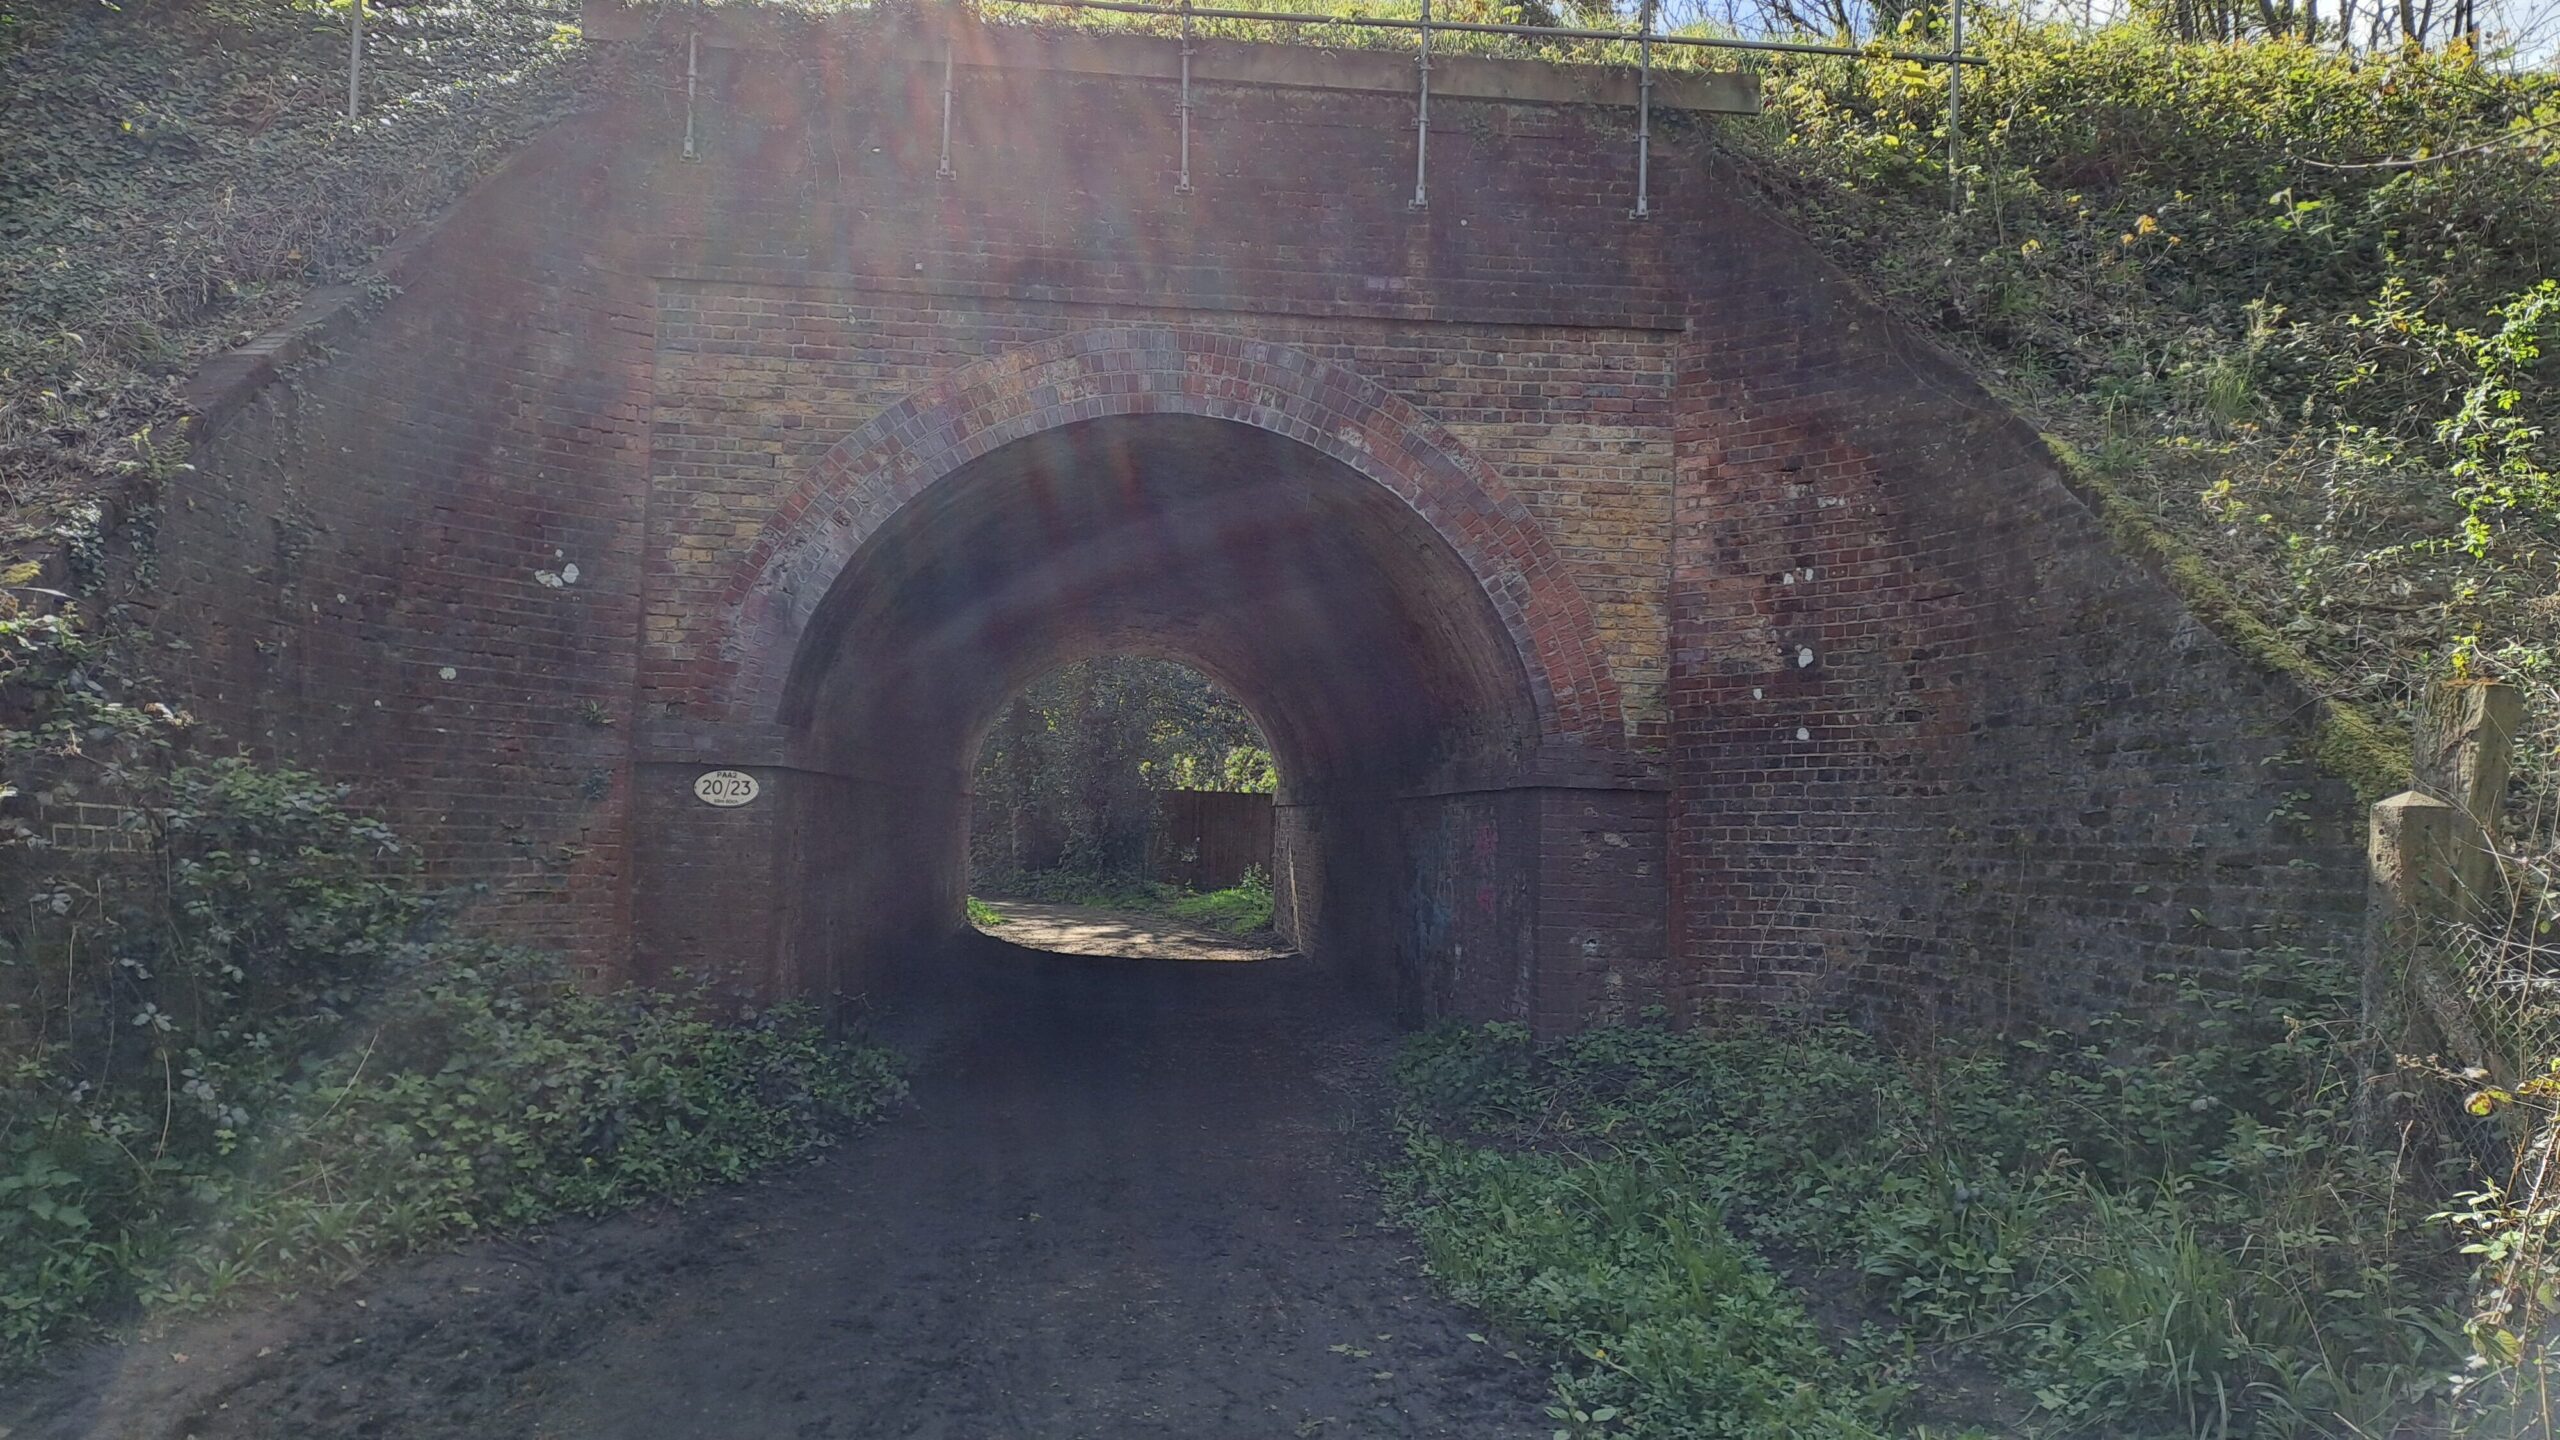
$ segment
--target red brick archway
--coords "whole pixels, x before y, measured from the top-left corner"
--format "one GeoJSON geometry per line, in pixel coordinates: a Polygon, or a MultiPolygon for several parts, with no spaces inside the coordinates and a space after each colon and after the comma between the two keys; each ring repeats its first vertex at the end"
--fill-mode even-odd
{"type": "Polygon", "coordinates": [[[832,447],[784,503],[740,564],[725,598],[733,618],[729,644],[720,647],[734,717],[754,723],[784,719],[792,701],[792,665],[830,587],[883,524],[945,476],[1007,444],[1077,422],[1132,415],[1191,415],[1255,426],[1300,443],[1357,471],[1411,507],[1466,566],[1499,616],[1528,676],[1540,729],[1547,738],[1613,748],[1625,734],[1621,700],[1584,599],[1545,532],[1494,472],[1442,426],[1372,381],[1282,345],[1191,330],[1114,328],[1079,333],[980,361],[894,405],[832,447]]]}
{"type": "Polygon", "coordinates": [[[1252,706],[1283,765],[1277,888],[1289,931],[1408,1015],[1569,1016],[1589,1004],[1590,973],[1612,953],[1658,954],[1662,903],[1655,864],[1607,875],[1624,851],[1659,847],[1662,799],[1635,747],[1589,604],[1542,522],[1451,432],[1369,379],[1274,343],[1166,328],[1080,332],[974,363],[882,410],[816,458],[735,562],[708,616],[716,642],[686,647],[685,702],[655,728],[639,827],[647,893],[743,897],[749,906],[645,902],[635,925],[644,973],[712,960],[768,994],[872,990],[964,929],[970,758],[1006,696],[1045,668],[1094,653],[1145,652],[1195,665],[1252,706]],[[712,811],[678,788],[711,765],[753,770],[768,795],[746,810],[712,811]]]}

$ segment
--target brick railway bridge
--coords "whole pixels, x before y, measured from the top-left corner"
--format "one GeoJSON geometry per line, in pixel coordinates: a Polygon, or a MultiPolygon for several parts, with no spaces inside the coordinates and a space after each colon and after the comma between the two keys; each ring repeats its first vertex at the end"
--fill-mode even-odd
{"type": "Polygon", "coordinates": [[[2140,998],[2157,971],[2225,967],[2254,945],[2331,937],[2360,898],[2345,792],[2295,764],[2301,700],[2232,654],[2106,537],[2039,439],[1763,208],[1714,147],[1714,115],[1757,103],[1744,76],[1664,78],[1639,219],[1632,77],[1612,70],[1445,58],[1428,113],[1428,207],[1413,205],[1417,113],[1409,58],[1205,44],[1190,89],[1187,191],[1174,41],[954,32],[946,140],[944,38],[878,21],[705,21],[688,114],[683,40],[652,47],[638,16],[594,11],[588,38],[646,59],[631,97],[559,124],[386,262],[396,296],[335,296],[202,374],[197,471],[170,494],[158,531],[162,631],[199,710],[257,748],[362,782],[497,932],[566,949],[606,977],[717,973],[761,994],[870,992],[962,926],[968,779],[977,743],[1011,692],[1051,666],[1113,651],[1177,658],[1224,682],[1261,720],[1282,764],[1281,913],[1303,948],[1345,956],[1407,1015],[1511,1016],[1551,1030],[1661,1002],[1681,1012],[1812,999],[1903,1021],[2067,1015],[2140,998]],[[705,804],[694,782],[714,768],[755,777],[752,804],[705,804]]]}

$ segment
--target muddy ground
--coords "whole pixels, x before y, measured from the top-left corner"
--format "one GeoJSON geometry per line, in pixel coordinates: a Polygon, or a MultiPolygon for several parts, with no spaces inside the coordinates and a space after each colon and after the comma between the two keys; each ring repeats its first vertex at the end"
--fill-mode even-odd
{"type": "Polygon", "coordinates": [[[493,1241],[384,1268],[345,1289],[196,1324],[149,1341],[89,1350],[0,1404],[5,1440],[129,1437],[594,1437],[931,1437],[940,1440],[1544,1436],[1545,1367],[1469,1337],[1482,1325],[1429,1295],[1405,1237],[1385,1226],[1364,1162],[1376,1158],[1380,1071],[1394,1034],[1332,974],[1297,956],[1237,964],[1070,957],[987,941],[941,966],[886,1019],[884,1033],[916,1059],[914,1105],[822,1158],[688,1205],[493,1241]]]}

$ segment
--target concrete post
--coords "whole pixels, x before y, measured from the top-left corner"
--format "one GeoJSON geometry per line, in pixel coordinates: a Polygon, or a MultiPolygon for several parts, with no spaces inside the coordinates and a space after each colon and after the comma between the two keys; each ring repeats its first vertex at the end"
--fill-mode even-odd
{"type": "Polygon", "coordinates": [[[2385,1141],[2382,1108],[2386,1096],[2406,1091],[2394,1079],[2397,1053],[2433,1048],[2415,1037],[2440,1036],[2453,1064],[2478,1064],[2486,1051],[2459,992],[2438,963],[2429,932],[2451,920],[2460,903],[2453,871],[2453,850],[2464,819],[2455,805],[2429,795],[2407,790],[2372,806],[2368,831],[2369,892],[2362,995],[2365,1029],[2377,1047],[2356,1098],[2360,1124],[2370,1144],[2385,1141]]]}
{"type": "MultiPolygon", "coordinates": [[[[2480,826],[2459,805],[2410,790],[2374,805],[2369,832],[2370,889],[2364,999],[2368,1030],[2394,1051],[2434,1050],[2448,1067],[2481,1066],[2491,1084],[2512,1091],[2519,1080],[2514,1059],[2500,1051],[2480,1024],[2460,970],[2448,961],[2448,949],[2434,931],[2468,920],[2475,913],[2477,894],[2463,878],[2471,857],[2482,853],[2480,826]]],[[[2370,1075],[2357,1104],[2371,1139],[2382,1140],[2377,1110],[2384,1074],[2370,1075]]],[[[2516,1112],[2504,1107],[2497,1113],[2515,1142],[2516,1112]]],[[[2389,1052],[2377,1059],[2388,1066],[2389,1052]]]]}
{"type": "Polygon", "coordinates": [[[2447,916],[2502,928],[2511,917],[2512,900],[2496,850],[2496,833],[2506,788],[2515,735],[2523,718],[2522,696],[2514,686],[2491,682],[2448,682],[2435,687],[2418,717],[2413,754],[2416,789],[2448,803],[2457,812],[2449,859],[2456,906],[2447,916]]]}
{"type": "Polygon", "coordinates": [[[2379,929],[2398,929],[2413,923],[2450,916],[2457,901],[2451,887],[2452,848],[2457,829],[2457,808],[2443,799],[2411,790],[2390,797],[2372,806],[2367,853],[2372,877],[2372,923],[2379,929]]]}

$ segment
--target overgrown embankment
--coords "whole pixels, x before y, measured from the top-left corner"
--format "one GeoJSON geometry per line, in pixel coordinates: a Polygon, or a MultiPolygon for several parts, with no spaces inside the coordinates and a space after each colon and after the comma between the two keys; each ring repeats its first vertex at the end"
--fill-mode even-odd
{"type": "Polygon", "coordinates": [[[2409,1172],[2401,1135],[2368,1142],[2354,1124],[2356,1062],[2348,1000],[2332,975],[2291,969],[2254,971],[2241,995],[2190,994],[2193,1023],[2169,1030],[2113,1019],[2080,1034],[1977,1041],[1904,1056],[1853,1030],[1806,1024],[1687,1033],[1650,1025],[1603,1030],[1542,1047],[1512,1026],[1446,1029],[1413,1042],[1398,1066],[1409,1126],[1397,1202],[1442,1286],[1556,1356],[1558,1433],[1577,1438],[1933,1435],[2294,1436],[2439,1433],[2451,1418],[2444,1392],[2463,1362],[2460,1236],[2431,1210],[2439,1192],[2409,1172]]]}
{"type": "MultiPolygon", "coordinates": [[[[1769,67],[1768,115],[1727,130],[1727,144],[1769,199],[1894,310],[1953,349],[1987,385],[2052,435],[2074,482],[2125,547],[2180,588],[2200,620],[2328,705],[2315,756],[2374,796],[2410,782],[2409,723],[2436,681],[2489,676],[2516,684],[2527,701],[2499,839],[2501,880],[2470,922],[2430,933],[2499,1053],[2452,1056],[2463,1090],[2502,1074],[2547,1076],[2560,1033],[2548,986],[2560,864],[2560,377],[2546,354],[2560,291],[2560,76],[2504,65],[2463,45],[2353,53],[2296,42],[2175,44],[2138,22],[2085,35],[1997,13],[1975,33],[1987,64],[1968,72],[1962,161],[1950,172],[1942,76],[1903,65],[1792,60],[1769,67]]],[[[2554,1089],[2548,1078],[2469,1094],[2475,1112],[2512,1108],[2504,1140],[2441,1176],[2404,1172],[2411,1186],[2313,1233],[2352,1248],[2417,1207],[2441,1206],[2481,1266],[2461,1318],[2473,1341],[2466,1374],[2515,1384],[2548,1423],[2552,1281],[2554,1089]]],[[[2402,1119],[2420,1147],[2446,1144],[2451,1085],[2402,1119]]],[[[2425,1058],[2454,1048],[2431,1033],[2368,1038],[2425,1058]]]]}
{"type": "Polygon", "coordinates": [[[0,528],[0,1040],[0,1369],[97,1325],[204,1305],[241,1290],[337,1280],[381,1256],[453,1236],[688,1192],[822,1145],[902,1090],[886,1052],[830,1038],[799,1008],[724,1024],[697,997],[587,990],[552,960],[443,937],[408,847],[315,776],[239,762],[153,682],[102,570],[109,528],[184,475],[183,385],[198,365],[288,320],[317,287],[366,278],[386,245],[439,211],[528,137],[617,83],[581,57],[571,4],[478,0],[463,5],[372,10],[359,119],[347,119],[347,13],[330,5],[37,3],[0,12],[0,528]]]}
{"type": "Polygon", "coordinates": [[[1943,72],[1889,63],[1789,59],[1768,68],[1767,113],[1723,132],[1764,195],[1889,306],[1943,340],[1998,394],[2064,442],[2078,483],[2136,555],[2165,572],[2227,640],[2347,708],[2319,757],[2373,790],[2405,782],[2404,723],[2428,680],[2449,673],[2497,673],[2535,691],[2519,804],[2549,850],[2560,721],[2560,497],[2549,430],[2560,387],[2540,358],[2544,332],[2560,314],[2559,77],[2491,65],[2466,48],[2353,55],[2300,43],[2180,44],[2133,23],[2085,35],[1996,13],[1970,31],[1985,64],[1967,72],[1962,161],[1950,177],[1943,72]]]}
{"type": "Polygon", "coordinates": [[[46,562],[48,589],[64,586],[55,553],[95,543],[100,507],[131,476],[162,470],[183,454],[181,389],[198,365],[283,323],[316,286],[360,280],[386,245],[442,209],[526,139],[614,81],[585,60],[574,33],[575,6],[553,0],[482,0],[372,12],[360,120],[347,119],[347,18],[343,5],[149,3],[114,7],[80,0],[23,0],[0,10],[0,300],[0,563],[46,562]]]}

